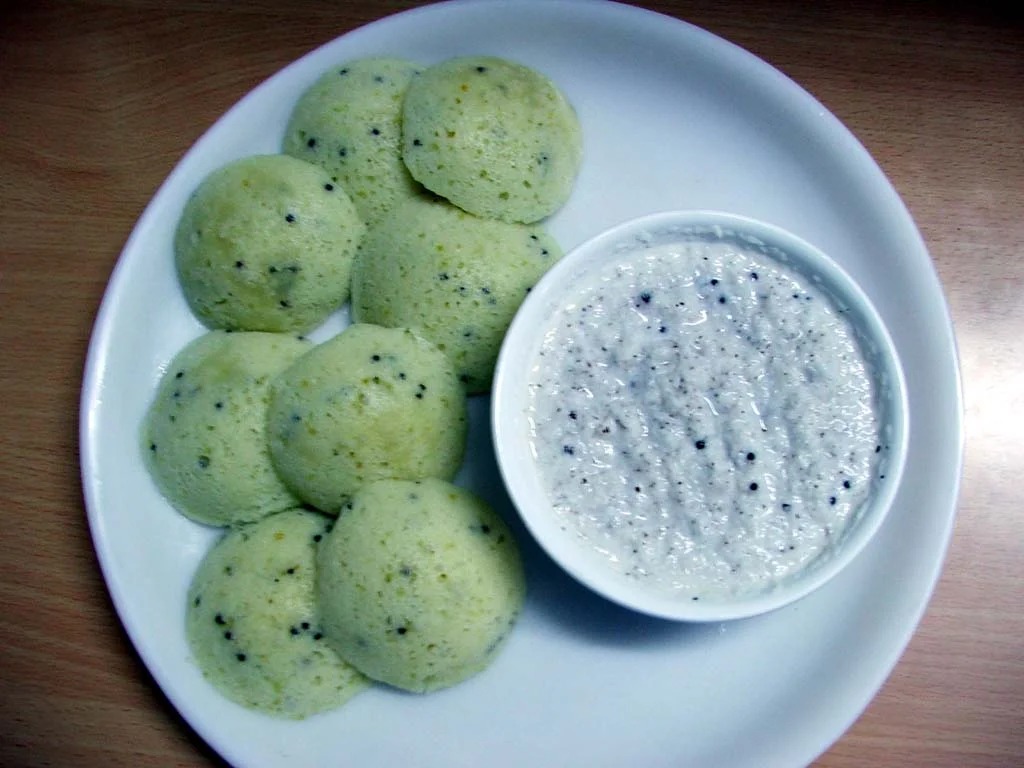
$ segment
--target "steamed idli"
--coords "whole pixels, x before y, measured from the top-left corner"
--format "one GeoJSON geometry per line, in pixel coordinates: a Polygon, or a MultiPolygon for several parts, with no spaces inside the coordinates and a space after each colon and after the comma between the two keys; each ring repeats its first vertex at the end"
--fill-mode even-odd
{"type": "Polygon", "coordinates": [[[334,528],[321,545],[318,555],[317,596],[325,638],[340,656],[369,677],[409,691],[426,692],[454,685],[477,673],[493,661],[521,611],[525,596],[525,582],[518,549],[505,523],[484,502],[462,488],[432,478],[421,482],[381,481],[363,487],[343,509],[334,528]]]}
{"type": "Polygon", "coordinates": [[[468,426],[466,396],[447,357],[433,344],[404,329],[392,329],[357,323],[309,352],[274,380],[267,420],[272,462],[287,485],[304,501],[333,514],[364,483],[383,478],[421,479],[427,477],[453,478],[462,461],[468,426]]]}
{"type": "Polygon", "coordinates": [[[230,531],[210,549],[195,574],[188,593],[186,627],[189,646],[204,676],[222,693],[237,704],[278,716],[297,719],[340,706],[370,685],[365,678],[337,656],[324,639],[315,602],[315,551],[329,530],[332,520],[318,513],[295,509],[275,514],[259,522],[230,531]]]}
{"type": "Polygon", "coordinates": [[[298,500],[279,479],[271,463],[265,427],[270,381],[308,351],[312,345],[295,337],[282,334],[213,331],[194,340],[171,361],[146,416],[142,431],[142,449],[150,472],[160,490],[176,509],[197,522],[221,526],[251,521],[298,504],[298,500]]]}
{"type": "Polygon", "coordinates": [[[445,202],[422,198],[404,201],[375,226],[370,228],[353,266],[352,307],[356,320],[387,326],[408,327],[437,344],[448,355],[470,394],[490,390],[495,363],[505,332],[527,292],[563,253],[557,243],[540,228],[475,217],[445,202]]]}
{"type": "Polygon", "coordinates": [[[321,167],[284,155],[263,155],[240,159],[218,170],[205,179],[186,204],[176,231],[174,244],[177,270],[182,289],[193,312],[207,327],[234,330],[303,332],[317,326],[348,299],[352,259],[366,229],[348,196],[321,167]]]}
{"type": "Polygon", "coordinates": [[[582,160],[582,136],[578,118],[564,95],[546,76],[521,64],[493,57],[467,57],[447,60],[427,69],[410,83],[403,105],[402,124],[402,157],[415,180],[472,214],[506,221],[531,223],[551,215],[568,200],[582,160]]]}
{"type": "Polygon", "coordinates": [[[422,193],[422,187],[413,180],[401,158],[401,116],[402,100],[409,84],[420,71],[416,64],[401,59],[371,58],[346,63],[330,69],[302,95],[292,113],[284,138],[283,151],[287,154],[319,165],[348,193],[361,217],[367,224],[376,221],[400,199],[422,193]]]}

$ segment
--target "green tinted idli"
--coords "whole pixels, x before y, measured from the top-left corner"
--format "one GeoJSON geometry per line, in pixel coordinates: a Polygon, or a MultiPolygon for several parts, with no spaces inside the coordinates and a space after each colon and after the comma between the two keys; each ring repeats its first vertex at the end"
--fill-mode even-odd
{"type": "Polygon", "coordinates": [[[284,138],[283,150],[286,154],[315,163],[325,169],[349,194],[363,220],[368,223],[376,221],[399,199],[421,193],[422,189],[411,177],[401,158],[401,105],[407,87],[419,70],[416,64],[400,59],[372,58],[349,62],[331,69],[303,94],[292,113],[284,138]]]}
{"type": "Polygon", "coordinates": [[[520,64],[492,57],[453,58],[427,69],[410,84],[403,106],[403,158],[413,177],[424,186],[472,214],[516,222],[535,222],[553,213],[569,198],[582,158],[582,137],[578,118],[566,98],[546,76],[520,64]]]}
{"type": "Polygon", "coordinates": [[[325,637],[341,656],[369,677],[409,691],[426,692],[453,685],[483,670],[495,657],[520,613],[525,598],[525,581],[517,546],[504,523],[485,503],[467,491],[438,479],[419,482],[382,481],[363,487],[342,512],[318,554],[317,596],[325,637]]]}
{"type": "Polygon", "coordinates": [[[453,478],[461,463],[468,429],[466,396],[447,357],[433,344],[404,329],[391,329],[357,323],[314,349],[274,380],[268,416],[268,429],[273,463],[283,480],[302,499],[325,511],[335,512],[362,484],[382,478],[420,479],[427,477],[453,478]]]}
{"type": "Polygon", "coordinates": [[[318,513],[297,509],[275,514],[255,524],[230,531],[214,545],[197,570],[188,593],[186,628],[191,651],[205,677],[222,693],[237,704],[278,716],[297,719],[340,706],[369,685],[365,678],[337,656],[324,639],[314,597],[316,549],[329,530],[332,520],[318,513]]]}
{"type": "Polygon", "coordinates": [[[348,196],[322,168],[285,155],[262,155],[235,161],[208,176],[187,202],[175,236],[176,265],[182,287],[192,311],[207,327],[233,330],[304,331],[315,327],[348,299],[351,263],[366,228],[348,196]]]}
{"type": "Polygon", "coordinates": [[[448,355],[470,393],[489,391],[495,363],[506,330],[527,292],[562,253],[557,243],[540,228],[475,217],[445,202],[420,198],[403,202],[368,232],[353,267],[352,304],[354,316],[360,321],[387,326],[408,327],[437,344],[448,355]]]}
{"type": "Polygon", "coordinates": [[[265,428],[270,381],[310,349],[312,345],[291,335],[264,333],[229,333],[216,330],[198,338],[178,354],[168,366],[142,427],[142,448],[151,474],[166,498],[183,514],[203,524],[222,525],[251,521],[298,504],[298,500],[279,479],[271,463],[265,428]]]}

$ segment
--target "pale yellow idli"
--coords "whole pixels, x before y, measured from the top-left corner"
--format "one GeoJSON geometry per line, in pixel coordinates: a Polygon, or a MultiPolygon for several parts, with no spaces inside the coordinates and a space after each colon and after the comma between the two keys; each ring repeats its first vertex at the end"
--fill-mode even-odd
{"type": "Polygon", "coordinates": [[[427,69],[410,83],[403,105],[403,158],[412,176],[424,186],[472,214],[516,222],[535,222],[552,214],[568,200],[582,159],[582,136],[578,118],[564,95],[548,77],[523,65],[491,56],[449,59],[427,69]]]}
{"type": "Polygon", "coordinates": [[[364,483],[383,478],[421,479],[427,477],[453,478],[462,461],[468,425],[466,396],[447,357],[433,344],[404,329],[392,329],[357,323],[314,349],[281,374],[273,384],[267,420],[272,460],[281,477],[300,498],[324,511],[335,512],[364,483]]]}
{"type": "Polygon", "coordinates": [[[401,116],[402,100],[409,84],[420,70],[413,62],[389,58],[368,58],[345,63],[329,70],[302,95],[292,113],[284,138],[283,151],[287,154],[319,165],[348,193],[364,222],[373,223],[402,198],[422,193],[422,187],[414,181],[403,163],[401,155],[401,116]]]}
{"type": "Polygon", "coordinates": [[[174,245],[179,279],[192,311],[207,327],[234,330],[303,332],[316,326],[348,299],[351,262],[366,229],[350,199],[321,167],[284,155],[263,155],[236,160],[207,177],[187,202],[176,232],[174,245]]]}
{"type": "Polygon", "coordinates": [[[337,655],[325,641],[314,596],[316,549],[330,528],[332,520],[316,512],[294,509],[270,516],[257,523],[230,531],[215,544],[199,566],[188,593],[186,628],[191,651],[205,677],[228,698],[244,706],[281,717],[301,718],[342,705],[370,683],[337,655]]]}
{"type": "Polygon", "coordinates": [[[176,509],[192,519],[212,526],[251,521],[298,504],[298,499],[287,489],[272,467],[265,427],[270,381],[311,348],[311,343],[283,334],[214,331],[199,337],[178,354],[168,366],[142,427],[142,448],[150,472],[160,490],[176,509]]]}
{"type": "Polygon", "coordinates": [[[352,306],[354,317],[363,322],[410,328],[444,349],[470,394],[489,391],[496,359],[506,330],[528,290],[563,253],[557,243],[539,227],[479,218],[443,201],[420,198],[405,201],[369,230],[354,264],[352,282],[352,306]]]}
{"type": "Polygon", "coordinates": [[[339,655],[369,677],[409,691],[425,692],[451,686],[483,670],[494,659],[522,610],[525,594],[524,575],[516,544],[501,518],[470,492],[437,479],[419,482],[381,481],[363,487],[342,511],[335,526],[318,551],[317,596],[325,637],[339,655]]]}

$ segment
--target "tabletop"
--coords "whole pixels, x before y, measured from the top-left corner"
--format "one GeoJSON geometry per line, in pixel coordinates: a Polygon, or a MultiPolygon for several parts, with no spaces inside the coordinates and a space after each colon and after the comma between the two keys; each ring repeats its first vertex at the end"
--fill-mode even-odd
{"type": "MultiPolygon", "coordinates": [[[[263,79],[316,46],[371,20],[420,3],[343,0],[231,3],[214,0],[42,0],[0,6],[0,457],[3,539],[0,555],[0,765],[214,765],[220,760],[177,715],[136,656],[107,595],[90,540],[78,471],[78,400],[88,339],[106,282],[137,216],[183,153],[219,115],[263,79]]],[[[944,571],[923,621],[893,674],[857,723],[815,764],[827,768],[879,766],[1012,766],[1024,764],[1024,619],[1020,588],[1024,546],[1024,440],[1024,262],[1018,249],[1024,240],[1024,22],[997,4],[866,0],[811,2],[664,0],[643,5],[699,25],[761,56],[805,87],[843,121],[875,157],[909,207],[933,256],[955,323],[965,387],[966,459],[956,525],[944,571]]]]}

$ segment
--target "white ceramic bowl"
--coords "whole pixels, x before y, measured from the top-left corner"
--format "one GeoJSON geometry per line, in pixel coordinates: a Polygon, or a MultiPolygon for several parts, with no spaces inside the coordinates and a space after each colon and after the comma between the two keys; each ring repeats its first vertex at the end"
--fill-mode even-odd
{"type": "Polygon", "coordinates": [[[830,258],[806,242],[777,227],[735,215],[705,211],[680,211],[654,214],[620,224],[577,247],[556,264],[532,290],[510,326],[498,360],[492,394],[493,437],[500,470],[511,497],[528,529],[546,552],[571,575],[601,595],[637,611],[669,619],[696,621],[720,621],[747,617],[777,609],[810,593],[831,579],[858,555],[882,524],[895,498],[906,458],[909,429],[906,386],[892,340],[872,304],[857,284],[830,258]],[[571,301],[577,284],[585,274],[622,260],[624,253],[692,237],[736,238],[757,247],[809,280],[845,310],[874,376],[882,436],[889,449],[881,456],[869,496],[831,550],[769,590],[749,596],[695,602],[688,597],[665,594],[619,573],[572,530],[564,530],[542,485],[530,444],[528,383],[543,336],[562,307],[571,301]]]}

